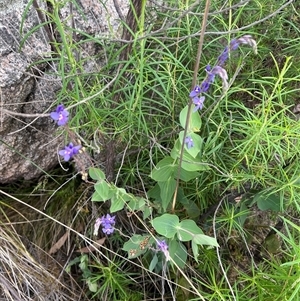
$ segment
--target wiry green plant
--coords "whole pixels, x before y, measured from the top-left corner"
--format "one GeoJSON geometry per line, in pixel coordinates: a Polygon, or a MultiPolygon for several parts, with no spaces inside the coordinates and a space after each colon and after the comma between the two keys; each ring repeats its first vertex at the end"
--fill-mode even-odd
{"type": "MultiPolygon", "coordinates": [[[[68,133],[75,132],[90,151],[106,150],[107,137],[114,139],[119,155],[115,156],[118,167],[114,183],[106,180],[103,172],[91,168],[90,175],[96,182],[93,201],[110,200],[110,209],[113,213],[126,207],[128,216],[120,213],[112,223],[106,209],[98,209],[105,216],[97,224],[106,233],[118,232],[118,239],[107,239],[105,245],[95,244],[97,256],[79,255],[80,259],[84,258],[84,284],[89,284],[87,290],[98,288],[93,298],[100,300],[114,300],[138,297],[127,292],[128,280],[135,289],[142,283],[144,299],[171,297],[178,300],[277,300],[296,298],[298,282],[287,265],[280,266],[280,261],[270,255],[268,263],[262,264],[263,258],[256,259],[248,245],[245,223],[249,212],[257,207],[263,211],[299,208],[299,182],[298,178],[299,126],[294,110],[299,89],[298,59],[293,56],[299,46],[298,29],[288,17],[299,18],[297,11],[292,9],[291,1],[227,1],[207,1],[208,15],[203,16],[204,6],[202,2],[169,0],[157,15],[157,20],[153,19],[147,8],[143,7],[137,34],[133,38],[132,50],[126,61],[119,60],[120,48],[108,39],[101,40],[85,35],[86,41],[95,41],[101,44],[107,61],[99,74],[82,74],[84,60],[76,61],[73,54],[81,48],[72,39],[73,30],[59,19],[59,3],[52,1],[55,9],[47,18],[57,25],[60,39],[55,46],[59,59],[59,74],[64,85],[57,98],[70,112],[68,133]],[[188,95],[197,82],[201,82],[211,70],[206,65],[220,66],[220,55],[226,46],[235,47],[230,41],[252,34],[258,44],[259,52],[257,58],[241,47],[239,52],[231,51],[224,67],[230,79],[226,93],[221,91],[222,81],[211,81],[211,91],[202,95],[193,103],[203,110],[191,122],[196,126],[188,127],[187,108],[182,111],[188,102],[188,95]],[[233,236],[241,236],[242,240],[236,240],[245,252],[234,253],[240,261],[249,260],[249,266],[240,268],[225,252],[228,240],[233,236]],[[192,70],[197,58],[197,46],[202,19],[207,17],[207,29],[203,25],[200,46],[202,53],[192,85],[192,70]],[[125,276],[128,270],[144,274],[137,280],[139,284],[125,276]],[[208,237],[214,235],[222,247],[216,250],[203,245],[217,246],[216,241],[208,237]],[[142,220],[147,218],[158,233],[151,232],[148,223],[142,220]],[[108,264],[103,264],[100,258],[107,258],[107,254],[112,254],[108,264]],[[166,240],[172,242],[167,253],[166,240]],[[230,265],[240,272],[232,274],[230,265]],[[201,234],[197,223],[201,217],[201,234]],[[112,289],[118,290],[118,294],[108,293],[112,289]],[[68,89],[70,83],[74,86],[73,90],[68,89]],[[145,20],[151,20],[146,27],[145,20]],[[186,133],[179,133],[183,127],[186,133]],[[199,152],[195,156],[193,148],[199,152]],[[116,262],[122,270],[116,268],[116,262]]],[[[284,236],[287,247],[285,251],[287,256],[296,256],[298,251],[294,243],[296,234],[284,236]]],[[[93,227],[88,223],[85,236],[76,233],[78,238],[90,247],[93,227]]],[[[77,155],[78,149],[69,144],[60,154],[67,160],[77,155]]],[[[228,80],[221,69],[213,69],[224,80],[228,80]]],[[[90,222],[94,224],[97,217],[93,215],[90,222]]],[[[293,269],[298,260],[291,260],[293,269]]],[[[54,54],[52,61],[58,61],[54,54]]]]}

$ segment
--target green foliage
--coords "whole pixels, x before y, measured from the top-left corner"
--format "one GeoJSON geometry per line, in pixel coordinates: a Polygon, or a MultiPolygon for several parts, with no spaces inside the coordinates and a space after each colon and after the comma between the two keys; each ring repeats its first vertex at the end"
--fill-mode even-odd
{"type": "Polygon", "coordinates": [[[85,253],[83,256],[77,257],[71,261],[69,263],[65,270],[69,273],[70,273],[71,267],[77,263],[82,272],[82,277],[88,286],[89,290],[94,293],[97,291],[97,287],[98,287],[97,283],[91,280],[92,274],[91,270],[89,266],[89,260],[87,255],[85,253]]]}
{"type": "Polygon", "coordinates": [[[253,201],[255,203],[256,203],[259,209],[264,211],[265,210],[270,210],[277,211],[277,212],[281,211],[280,204],[280,197],[276,194],[269,193],[265,191],[261,191],[254,196],[253,201]]]}
{"type": "MultiPolygon", "coordinates": [[[[298,10],[289,5],[283,10],[276,12],[286,1],[257,0],[243,3],[216,0],[211,2],[207,28],[201,26],[205,3],[194,5],[194,1],[170,1],[164,3],[168,10],[159,12],[155,21],[143,2],[142,14],[138,24],[129,58],[124,62],[118,61],[119,45],[104,38],[99,39],[80,32],[84,37],[84,42],[97,42],[106,59],[105,65],[95,74],[84,74],[84,60],[76,60],[75,53],[80,50],[80,44],[72,40],[72,34],[79,31],[70,28],[59,18],[59,9],[66,3],[51,1],[54,10],[46,16],[54,23],[61,41],[54,44],[58,69],[63,84],[57,100],[72,105],[71,129],[83,137],[89,150],[110,152],[106,147],[107,141],[114,139],[120,165],[115,183],[109,182],[101,168],[90,167],[89,172],[94,190],[91,200],[106,205],[103,213],[118,213],[119,218],[125,211],[129,221],[121,218],[116,225],[117,234],[109,239],[112,252],[128,256],[123,260],[141,264],[142,271],[162,273],[162,279],[171,279],[170,289],[176,279],[184,279],[185,289],[190,288],[198,300],[230,300],[296,300],[299,290],[297,269],[299,252],[295,239],[299,227],[285,219],[285,234],[277,231],[285,244],[283,255],[277,259],[278,241],[265,239],[262,245],[271,257],[256,264],[252,249],[247,244],[245,224],[255,210],[294,213],[295,207],[299,213],[300,186],[299,175],[300,124],[295,111],[299,95],[299,58],[295,55],[299,48],[298,10]],[[192,103],[188,104],[194,66],[198,58],[198,35],[206,30],[199,67],[194,76],[199,85],[208,73],[204,69],[209,64],[214,66],[225,47],[235,38],[251,34],[258,44],[258,56],[254,55],[244,43],[229,53],[229,59],[224,66],[229,76],[229,89],[222,92],[222,83],[217,78],[205,94],[204,110],[194,112],[192,103]],[[241,251],[233,255],[227,255],[228,240],[238,236],[243,238],[241,251]],[[239,270],[244,254],[248,253],[248,271],[239,270]],[[232,265],[241,272],[231,278],[228,267],[232,265]],[[168,250],[159,250],[157,242],[166,241],[168,250]],[[215,209],[200,225],[199,220],[211,208],[215,209]],[[184,141],[187,136],[193,140],[193,147],[188,147],[184,141]],[[118,247],[113,246],[114,238],[118,241],[118,247]],[[228,257],[237,257],[238,264],[228,257]],[[229,200],[229,194],[238,196],[229,200]],[[219,245],[223,253],[219,254],[219,245]]],[[[74,263],[79,263],[85,283],[101,299],[108,292],[118,291],[118,295],[110,295],[111,300],[128,300],[128,294],[121,285],[127,282],[113,265],[108,267],[99,264],[91,265],[87,256],[83,255],[74,263]]],[[[184,292],[181,298],[186,301],[188,293],[184,292]]],[[[40,24],[32,30],[38,30],[46,24],[40,24]]],[[[24,40],[32,33],[25,33],[24,40]]]]}

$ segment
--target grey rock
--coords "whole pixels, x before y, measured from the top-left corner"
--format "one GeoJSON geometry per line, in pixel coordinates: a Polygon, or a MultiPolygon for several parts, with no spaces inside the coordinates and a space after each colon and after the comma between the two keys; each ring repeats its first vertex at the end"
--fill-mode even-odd
{"type": "MultiPolygon", "coordinates": [[[[24,35],[40,23],[36,10],[32,6],[28,11],[23,24],[23,36],[20,35],[20,28],[24,11],[28,1],[6,1],[0,0],[0,7],[0,148],[0,183],[7,183],[18,180],[36,178],[55,166],[58,162],[57,150],[63,148],[64,136],[60,135],[60,130],[49,117],[30,117],[25,114],[44,114],[52,111],[56,103],[56,95],[61,86],[60,78],[55,75],[56,66],[52,63],[46,63],[45,58],[49,57],[51,49],[46,31],[41,27],[28,37],[20,50],[24,35]]],[[[94,0],[77,1],[80,11],[69,5],[60,10],[62,20],[67,20],[72,12],[75,28],[92,36],[110,35],[119,36],[119,19],[112,0],[107,0],[104,8],[102,1],[94,0]]],[[[93,56],[97,46],[90,42],[82,46],[82,56],[86,57],[93,56]]],[[[91,61],[85,65],[86,72],[99,68],[99,62],[91,61]]],[[[118,1],[122,3],[120,7],[125,15],[128,1],[118,1]]],[[[40,7],[46,10],[45,1],[38,1],[40,7]]],[[[80,39],[80,35],[74,37],[80,39]]]]}

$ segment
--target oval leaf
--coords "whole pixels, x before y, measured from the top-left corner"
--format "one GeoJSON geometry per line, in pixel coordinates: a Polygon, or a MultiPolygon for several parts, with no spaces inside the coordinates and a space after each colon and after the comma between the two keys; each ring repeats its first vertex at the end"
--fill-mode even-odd
{"type": "Polygon", "coordinates": [[[177,236],[180,241],[188,241],[192,240],[195,235],[198,234],[203,234],[203,232],[196,224],[193,220],[183,220],[179,225],[177,231],[177,236]]]}
{"type": "Polygon", "coordinates": [[[172,199],[176,188],[176,180],[172,178],[170,178],[166,181],[162,182],[158,182],[158,184],[160,188],[160,195],[162,202],[162,206],[165,212],[172,199]]]}
{"type": "Polygon", "coordinates": [[[99,198],[101,198],[101,201],[105,201],[111,198],[113,194],[113,189],[112,189],[110,184],[109,184],[105,181],[101,180],[101,181],[96,183],[94,186],[99,198]]]}
{"type": "MultiPolygon", "coordinates": [[[[186,135],[191,137],[193,141],[193,146],[189,148],[185,144],[185,150],[194,158],[198,155],[202,147],[203,141],[203,140],[198,134],[194,133],[189,133],[191,134],[186,135]]],[[[179,134],[180,143],[182,144],[183,142],[184,131],[181,131],[179,134]]]]}
{"type": "MultiPolygon", "coordinates": [[[[201,118],[198,112],[193,112],[193,110],[190,114],[190,118],[189,122],[188,131],[196,132],[200,131],[201,125],[202,123],[201,118]]],[[[184,107],[180,113],[180,123],[183,129],[186,125],[186,121],[188,110],[188,105],[184,107]]]]}
{"type": "Polygon", "coordinates": [[[219,247],[219,244],[218,244],[216,239],[203,234],[198,234],[193,237],[193,242],[199,245],[208,245],[212,246],[219,247]]]}
{"type": "Polygon", "coordinates": [[[89,168],[89,176],[94,180],[104,180],[105,178],[105,176],[104,172],[97,168],[89,168]]]}
{"type": "Polygon", "coordinates": [[[172,240],[169,245],[169,254],[170,256],[177,265],[182,269],[184,268],[186,263],[187,257],[187,252],[186,248],[182,243],[177,241],[178,240],[172,240]]]}
{"type": "Polygon", "coordinates": [[[281,205],[280,196],[277,194],[270,194],[270,192],[262,191],[261,191],[254,196],[253,201],[257,203],[258,208],[263,211],[268,210],[272,210],[278,212],[281,210],[280,203],[281,205]]]}
{"type": "Polygon", "coordinates": [[[179,220],[178,216],[169,214],[165,214],[161,216],[154,219],[153,218],[152,225],[156,231],[158,233],[163,236],[167,238],[173,238],[175,235],[177,231],[177,228],[179,224],[179,220]]]}
{"type": "Polygon", "coordinates": [[[153,170],[151,174],[151,178],[156,181],[165,181],[174,175],[174,168],[171,166],[164,166],[164,167],[157,169],[153,170]]]}

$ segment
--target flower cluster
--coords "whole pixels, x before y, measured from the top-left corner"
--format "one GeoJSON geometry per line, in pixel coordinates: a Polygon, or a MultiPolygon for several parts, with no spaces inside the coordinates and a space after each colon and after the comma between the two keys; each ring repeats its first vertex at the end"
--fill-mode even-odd
{"type": "Polygon", "coordinates": [[[217,63],[212,69],[209,65],[204,69],[207,73],[206,77],[199,87],[198,85],[191,91],[190,95],[189,95],[195,105],[194,112],[202,109],[205,98],[205,96],[201,95],[209,90],[210,86],[214,81],[217,74],[221,78],[223,86],[223,91],[226,91],[228,87],[228,76],[226,70],[222,67],[225,63],[229,56],[230,52],[235,50],[242,44],[246,45],[250,45],[253,49],[256,54],[257,52],[257,45],[254,39],[250,35],[246,35],[239,38],[232,40],[229,45],[224,50],[218,58],[217,63]]]}
{"type": "Polygon", "coordinates": [[[102,225],[102,232],[108,235],[113,233],[114,232],[115,220],[115,216],[111,216],[108,214],[105,216],[103,216],[97,219],[94,225],[94,235],[98,235],[98,233],[100,225],[102,225]]]}
{"type": "MultiPolygon", "coordinates": [[[[68,123],[69,112],[65,109],[63,104],[58,105],[58,106],[55,111],[50,113],[50,117],[54,120],[57,121],[57,125],[60,126],[64,126],[68,123]]],[[[74,155],[78,154],[79,151],[81,147],[80,145],[76,146],[73,145],[73,143],[68,143],[70,144],[66,145],[64,149],[59,151],[59,155],[63,156],[63,157],[65,161],[69,161],[74,155]]]]}

